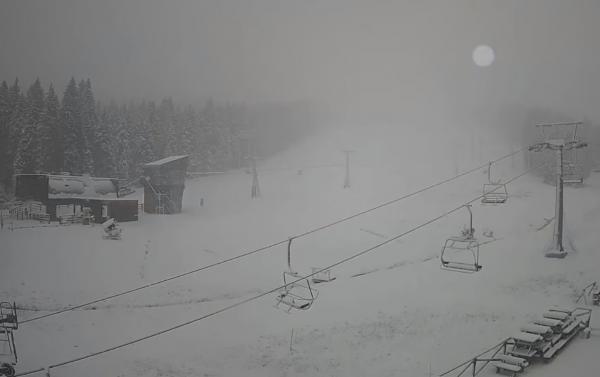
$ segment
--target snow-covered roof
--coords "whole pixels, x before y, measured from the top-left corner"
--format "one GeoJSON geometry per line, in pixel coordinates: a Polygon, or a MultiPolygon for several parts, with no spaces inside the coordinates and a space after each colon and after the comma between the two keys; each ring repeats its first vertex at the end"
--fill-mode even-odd
{"type": "Polygon", "coordinates": [[[49,175],[48,186],[48,199],[67,199],[71,198],[86,199],[100,199],[117,198],[116,187],[112,180],[107,178],[99,178],[87,176],[49,175]]]}
{"type": "Polygon", "coordinates": [[[159,166],[172,162],[185,158],[190,157],[187,155],[181,155],[177,156],[171,156],[155,161],[145,164],[145,166],[159,166]]]}

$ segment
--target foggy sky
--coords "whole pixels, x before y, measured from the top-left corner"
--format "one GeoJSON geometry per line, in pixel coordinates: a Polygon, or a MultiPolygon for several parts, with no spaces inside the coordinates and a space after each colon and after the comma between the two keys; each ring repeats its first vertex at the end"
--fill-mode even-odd
{"type": "Polygon", "coordinates": [[[326,103],[341,111],[375,114],[394,113],[401,118],[402,111],[410,109],[416,114],[433,110],[451,112],[480,103],[493,112],[504,106],[513,105],[555,107],[578,118],[600,119],[595,103],[599,93],[600,2],[593,0],[414,0],[410,1],[300,0],[2,0],[0,19],[0,79],[12,81],[18,75],[26,86],[37,76],[45,83],[53,82],[61,93],[69,77],[92,79],[97,97],[124,100],[170,96],[188,103],[209,98],[248,102],[290,100],[309,100],[326,103]],[[497,59],[490,68],[475,67],[470,54],[478,44],[488,44],[495,49],[497,59]]]}

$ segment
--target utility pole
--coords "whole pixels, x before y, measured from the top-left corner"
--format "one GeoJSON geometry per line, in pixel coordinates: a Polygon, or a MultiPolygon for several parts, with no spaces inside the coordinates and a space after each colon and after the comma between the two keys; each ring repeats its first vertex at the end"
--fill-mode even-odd
{"type": "Polygon", "coordinates": [[[350,150],[344,150],[343,152],[345,153],[346,161],[346,170],[344,184],[343,188],[350,188],[350,154],[354,151],[350,150]]]}
{"type": "Polygon", "coordinates": [[[546,257],[563,258],[566,256],[567,252],[564,247],[563,243],[564,221],[564,201],[563,178],[563,156],[564,150],[569,150],[587,147],[587,143],[579,141],[575,139],[567,142],[563,139],[558,139],[550,140],[530,146],[528,150],[538,152],[547,149],[556,151],[556,188],[555,211],[555,222],[552,248],[546,252],[546,257]]]}
{"type": "Polygon", "coordinates": [[[253,182],[252,180],[251,198],[254,199],[260,197],[260,189],[259,185],[258,176],[256,165],[256,161],[255,157],[251,157],[252,166],[253,182]]]}

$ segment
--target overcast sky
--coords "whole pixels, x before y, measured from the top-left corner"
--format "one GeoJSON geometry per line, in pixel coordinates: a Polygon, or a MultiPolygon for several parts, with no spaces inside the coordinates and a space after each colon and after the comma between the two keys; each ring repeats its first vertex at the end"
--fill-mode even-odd
{"type": "Polygon", "coordinates": [[[27,86],[36,75],[46,83],[53,81],[61,93],[69,77],[91,78],[98,98],[131,99],[173,97],[190,103],[210,97],[244,102],[306,99],[327,103],[339,109],[363,109],[374,112],[389,111],[412,105],[421,106],[428,101],[442,107],[451,107],[472,101],[518,102],[524,100],[536,105],[562,104],[573,111],[595,113],[595,100],[590,99],[592,93],[598,94],[600,43],[600,2],[596,0],[402,0],[393,1],[320,0],[2,0],[0,19],[0,79],[12,80],[18,75],[27,86]],[[496,60],[490,68],[476,67],[471,58],[472,50],[479,44],[489,44],[496,51],[496,60]]]}

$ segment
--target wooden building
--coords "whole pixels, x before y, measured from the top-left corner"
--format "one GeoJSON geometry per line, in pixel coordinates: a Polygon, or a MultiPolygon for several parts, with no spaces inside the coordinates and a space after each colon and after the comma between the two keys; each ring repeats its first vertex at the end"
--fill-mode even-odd
{"type": "Polygon", "coordinates": [[[92,177],[88,175],[81,176],[40,174],[16,174],[15,179],[15,195],[17,200],[39,202],[45,207],[45,211],[52,221],[56,221],[65,207],[69,207],[73,215],[82,212],[85,207],[90,208],[96,222],[101,223],[111,217],[120,222],[138,220],[138,200],[118,198],[119,184],[117,179],[92,177]]]}
{"type": "Polygon", "coordinates": [[[182,209],[183,192],[185,187],[185,180],[189,159],[188,155],[171,156],[144,165],[144,169],[142,181],[144,185],[144,211],[147,213],[170,214],[180,213],[182,209]]]}

